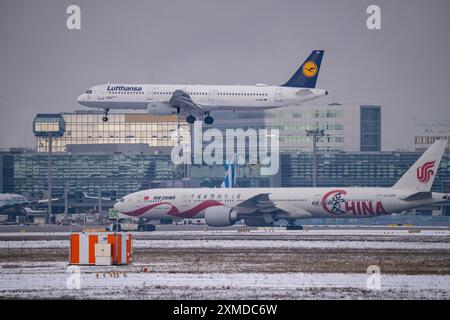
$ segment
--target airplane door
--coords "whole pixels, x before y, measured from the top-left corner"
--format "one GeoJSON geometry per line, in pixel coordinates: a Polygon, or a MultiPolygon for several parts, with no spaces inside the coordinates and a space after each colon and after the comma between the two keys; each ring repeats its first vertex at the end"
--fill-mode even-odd
{"type": "Polygon", "coordinates": [[[141,208],[143,204],[143,197],[139,196],[137,198],[136,196],[135,207],[136,208],[141,208]]]}
{"type": "Polygon", "coordinates": [[[99,89],[97,93],[97,98],[100,99],[100,100],[105,98],[105,94],[103,89],[99,89]]]}
{"type": "Polygon", "coordinates": [[[189,199],[190,201],[189,195],[188,195],[184,193],[181,193],[176,195],[178,208],[181,210],[179,211],[184,211],[188,209],[189,209],[189,199]]]}
{"type": "Polygon", "coordinates": [[[275,95],[275,102],[281,102],[283,101],[282,94],[282,88],[276,88],[275,95]]]}
{"type": "Polygon", "coordinates": [[[216,97],[217,91],[213,90],[210,90],[208,96],[209,101],[214,101],[216,97]]]}
{"type": "Polygon", "coordinates": [[[153,93],[155,89],[150,87],[148,87],[147,92],[147,100],[153,100],[153,93]]]}
{"type": "Polygon", "coordinates": [[[147,99],[150,100],[157,100],[158,96],[157,93],[162,89],[155,87],[151,88],[150,88],[148,92],[147,99]]]}

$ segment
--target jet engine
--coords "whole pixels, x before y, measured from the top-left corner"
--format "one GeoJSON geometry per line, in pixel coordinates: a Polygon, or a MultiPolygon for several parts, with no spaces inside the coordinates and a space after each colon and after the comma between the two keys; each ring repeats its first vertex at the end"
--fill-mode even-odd
{"type": "Polygon", "coordinates": [[[176,113],[176,109],[171,106],[170,104],[162,102],[157,102],[153,103],[149,103],[147,107],[147,113],[155,115],[169,115],[174,114],[176,113]]]}
{"type": "Polygon", "coordinates": [[[238,221],[237,214],[233,209],[222,206],[218,207],[210,207],[205,210],[205,221],[208,226],[219,227],[225,226],[229,226],[233,224],[238,221]]]}

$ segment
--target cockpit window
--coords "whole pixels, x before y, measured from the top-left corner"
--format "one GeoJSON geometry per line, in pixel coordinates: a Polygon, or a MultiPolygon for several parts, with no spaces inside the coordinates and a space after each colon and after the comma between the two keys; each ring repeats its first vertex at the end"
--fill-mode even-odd
{"type": "Polygon", "coordinates": [[[125,200],[125,198],[122,198],[118,201],[120,202],[124,202],[125,200]]]}
{"type": "Polygon", "coordinates": [[[87,89],[86,94],[92,94],[92,90],[88,90],[87,89]]]}

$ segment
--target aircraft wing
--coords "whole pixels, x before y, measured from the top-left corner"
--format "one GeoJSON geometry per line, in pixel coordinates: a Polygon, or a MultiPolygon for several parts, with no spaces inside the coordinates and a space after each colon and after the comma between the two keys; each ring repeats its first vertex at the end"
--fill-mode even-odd
{"type": "Polygon", "coordinates": [[[272,200],[270,200],[268,193],[262,193],[246,200],[238,205],[233,209],[237,210],[241,214],[250,214],[258,212],[259,213],[279,213],[283,211],[276,207],[272,200]]]}
{"type": "Polygon", "coordinates": [[[83,196],[88,199],[93,199],[97,200],[101,199],[102,200],[113,201],[112,198],[100,197],[93,196],[89,196],[87,193],[83,193],[83,196]]]}
{"type": "MultiPolygon", "coordinates": [[[[38,204],[45,203],[49,202],[49,199],[41,199],[43,200],[39,200],[29,201],[30,204],[38,204]]],[[[59,200],[59,198],[53,198],[50,200],[55,201],[59,200]]]]}
{"type": "Polygon", "coordinates": [[[2,210],[8,209],[14,207],[22,207],[30,205],[28,201],[19,201],[17,202],[11,202],[0,206],[0,209],[4,209],[2,210]]]}
{"type": "Polygon", "coordinates": [[[179,89],[180,90],[175,90],[172,96],[168,102],[171,106],[179,108],[181,112],[182,111],[188,109],[195,110],[202,113],[206,111],[205,109],[206,105],[195,103],[191,98],[189,94],[184,91],[179,89]]]}

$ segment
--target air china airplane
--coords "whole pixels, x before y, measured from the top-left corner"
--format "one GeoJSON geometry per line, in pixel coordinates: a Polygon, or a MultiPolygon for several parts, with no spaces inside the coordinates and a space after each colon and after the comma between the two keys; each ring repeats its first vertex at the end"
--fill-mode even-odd
{"type": "Polygon", "coordinates": [[[186,117],[187,123],[194,123],[197,116],[203,119],[206,124],[212,124],[215,120],[209,115],[212,110],[239,110],[256,111],[295,105],[327,95],[327,91],[315,88],[324,51],[315,49],[290,79],[285,84],[278,86],[270,86],[263,84],[252,86],[181,85],[112,84],[110,83],[93,86],[77,98],[78,102],[86,107],[104,109],[103,121],[108,121],[108,112],[113,109],[142,109],[153,115],[166,115],[177,114],[186,117]]]}
{"type": "Polygon", "coordinates": [[[179,218],[205,218],[206,223],[210,226],[229,226],[242,219],[247,225],[254,226],[271,225],[275,220],[286,219],[291,223],[296,219],[314,217],[336,218],[341,217],[372,217],[394,213],[422,206],[442,203],[448,201],[449,195],[430,191],[443,154],[446,146],[447,141],[436,141],[397,182],[392,188],[357,188],[353,187],[305,188],[216,188],[156,189],[145,190],[130,194],[119,200],[114,207],[119,212],[130,217],[144,217],[148,219],[179,218]]]}

